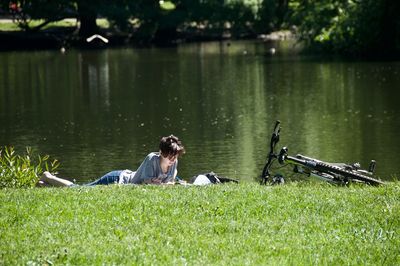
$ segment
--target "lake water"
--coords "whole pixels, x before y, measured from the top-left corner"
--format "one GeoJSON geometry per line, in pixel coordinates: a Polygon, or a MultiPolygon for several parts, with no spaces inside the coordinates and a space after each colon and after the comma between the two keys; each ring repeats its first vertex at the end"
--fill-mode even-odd
{"type": "Polygon", "coordinates": [[[149,151],[157,151],[160,136],[174,134],[182,139],[187,152],[179,161],[179,176],[187,179],[196,174],[213,171],[219,174],[249,182],[260,175],[267,153],[271,131],[276,118],[282,121],[282,133],[279,147],[288,145],[290,154],[300,153],[328,161],[359,162],[366,168],[371,158],[377,160],[377,176],[387,180],[399,175],[400,119],[400,62],[350,61],[297,55],[290,43],[266,43],[260,41],[216,42],[182,45],[172,48],[133,49],[129,48],[88,51],[68,50],[63,55],[60,51],[0,52],[0,145],[14,145],[21,153],[26,145],[43,154],[48,154],[61,161],[60,176],[74,178],[79,182],[92,180],[113,169],[136,169],[149,151]],[[274,55],[269,54],[271,46],[277,49],[274,55]]]}

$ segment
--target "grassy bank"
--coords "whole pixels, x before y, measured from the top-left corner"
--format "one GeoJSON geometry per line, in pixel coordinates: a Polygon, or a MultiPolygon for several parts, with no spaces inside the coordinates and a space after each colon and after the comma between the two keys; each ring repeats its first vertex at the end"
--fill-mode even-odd
{"type": "Polygon", "coordinates": [[[395,265],[400,263],[400,241],[399,237],[400,219],[400,183],[394,183],[380,187],[357,186],[345,187],[336,187],[325,184],[293,183],[278,187],[265,187],[255,184],[226,185],[206,187],[113,186],[89,188],[0,189],[0,265],[31,264],[145,264],[201,265],[206,264],[231,265],[260,265],[271,264],[310,265],[314,264],[343,265],[350,264],[395,265]]]}
{"type": "MultiPolygon", "coordinates": [[[[78,23],[76,19],[65,19],[63,20],[50,23],[43,28],[44,29],[48,29],[54,27],[59,27],[57,28],[63,27],[67,28],[72,27],[77,27],[77,23],[78,23]]],[[[14,23],[12,19],[0,19],[0,31],[22,31],[15,22],[14,23]]],[[[110,24],[108,20],[104,19],[97,19],[96,24],[102,29],[106,29],[110,27],[110,24]]],[[[43,20],[32,20],[29,24],[30,27],[34,27],[44,22],[43,20]]]]}

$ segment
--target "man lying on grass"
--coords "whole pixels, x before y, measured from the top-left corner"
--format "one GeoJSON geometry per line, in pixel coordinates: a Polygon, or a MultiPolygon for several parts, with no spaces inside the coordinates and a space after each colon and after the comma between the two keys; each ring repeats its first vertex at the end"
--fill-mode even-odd
{"type": "MultiPolygon", "coordinates": [[[[126,170],[116,170],[110,172],[93,182],[86,184],[86,186],[118,184],[174,184],[177,172],[178,157],[186,152],[185,151],[184,147],[178,137],[172,135],[161,138],[159,146],[159,152],[150,152],[136,171],[126,170]]],[[[43,175],[39,182],[39,186],[77,186],[72,181],[57,177],[46,171],[43,175]]]]}

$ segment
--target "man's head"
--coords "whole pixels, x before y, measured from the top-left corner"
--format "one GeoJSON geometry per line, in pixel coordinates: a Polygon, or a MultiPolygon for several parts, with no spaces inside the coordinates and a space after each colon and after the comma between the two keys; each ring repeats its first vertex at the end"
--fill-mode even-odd
{"type": "Polygon", "coordinates": [[[175,158],[185,153],[185,151],[184,147],[178,137],[174,136],[175,135],[171,135],[169,136],[163,137],[161,138],[159,147],[161,155],[166,158],[171,158],[175,157],[175,158]]]}

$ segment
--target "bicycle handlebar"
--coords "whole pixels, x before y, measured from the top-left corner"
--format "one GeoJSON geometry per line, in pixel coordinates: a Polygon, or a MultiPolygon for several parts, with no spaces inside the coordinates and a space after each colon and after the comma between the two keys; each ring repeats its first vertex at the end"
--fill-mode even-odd
{"type": "Polygon", "coordinates": [[[281,123],[278,119],[275,124],[273,133],[271,137],[270,146],[270,154],[273,154],[275,149],[276,144],[279,142],[280,124],[281,123]]]}

